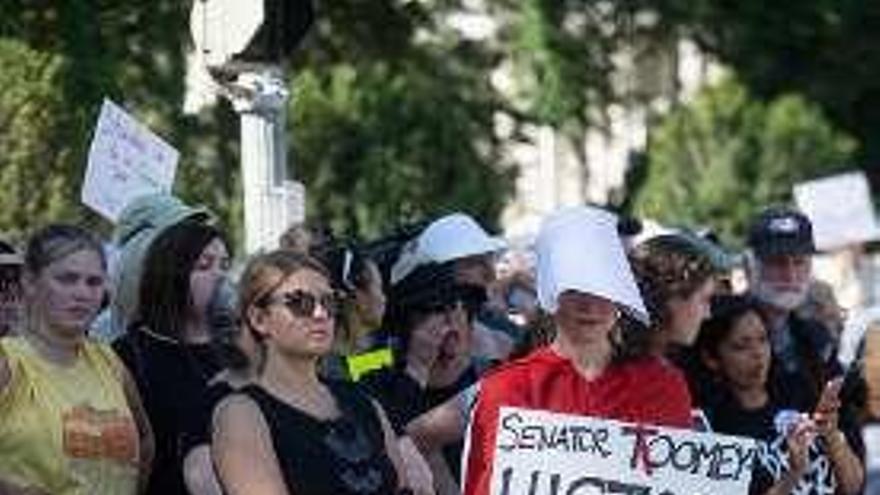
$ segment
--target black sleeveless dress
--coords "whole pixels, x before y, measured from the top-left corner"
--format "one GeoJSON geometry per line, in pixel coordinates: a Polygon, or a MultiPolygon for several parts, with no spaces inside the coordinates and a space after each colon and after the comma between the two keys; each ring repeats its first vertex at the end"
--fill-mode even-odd
{"type": "Polygon", "coordinates": [[[340,382],[325,382],[335,399],[341,413],[340,417],[330,420],[318,419],[278,399],[254,384],[240,390],[257,403],[266,420],[285,483],[289,491],[298,495],[391,495],[397,493],[397,477],[395,469],[385,450],[384,435],[376,409],[367,397],[352,384],[340,382]]]}

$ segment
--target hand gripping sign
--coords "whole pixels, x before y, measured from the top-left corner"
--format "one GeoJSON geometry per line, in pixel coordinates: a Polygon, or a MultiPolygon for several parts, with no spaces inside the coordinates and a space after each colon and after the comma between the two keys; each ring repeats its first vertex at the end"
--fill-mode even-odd
{"type": "Polygon", "coordinates": [[[503,407],[500,412],[492,472],[491,495],[589,495],[612,494],[651,495],[738,495],[747,493],[756,452],[754,440],[671,428],[630,424],[624,422],[517,408],[503,407]]]}

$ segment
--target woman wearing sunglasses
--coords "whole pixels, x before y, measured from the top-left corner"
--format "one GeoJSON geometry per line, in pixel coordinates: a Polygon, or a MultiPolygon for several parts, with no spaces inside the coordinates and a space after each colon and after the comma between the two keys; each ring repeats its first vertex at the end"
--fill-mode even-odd
{"type": "Polygon", "coordinates": [[[380,407],[348,383],[323,381],[318,374],[318,360],[332,349],[338,302],[323,267],[309,257],[290,252],[277,251],[257,257],[250,262],[240,282],[240,306],[242,324],[260,340],[265,349],[265,363],[254,383],[223,400],[215,410],[212,453],[223,488],[229,495],[336,494],[400,494],[403,483],[394,437],[380,407]]]}

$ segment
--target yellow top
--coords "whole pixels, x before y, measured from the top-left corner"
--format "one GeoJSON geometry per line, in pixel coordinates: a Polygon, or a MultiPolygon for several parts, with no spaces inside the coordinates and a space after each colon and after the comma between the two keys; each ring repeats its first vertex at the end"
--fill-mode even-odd
{"type": "Polygon", "coordinates": [[[59,366],[42,359],[23,337],[0,338],[0,352],[6,358],[12,378],[0,397],[0,479],[24,486],[33,486],[56,495],[127,495],[136,493],[139,440],[137,428],[127,402],[120,376],[121,363],[109,346],[91,341],[85,342],[75,363],[70,366],[59,366]]]}

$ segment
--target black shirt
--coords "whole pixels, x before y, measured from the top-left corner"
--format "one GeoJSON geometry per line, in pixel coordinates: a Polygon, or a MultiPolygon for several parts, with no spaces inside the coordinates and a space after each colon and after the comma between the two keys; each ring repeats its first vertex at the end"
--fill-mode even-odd
{"type": "MultiPolygon", "coordinates": [[[[749,493],[755,495],[762,495],[776,483],[788,469],[788,456],[785,436],[777,429],[776,420],[780,412],[786,410],[804,413],[811,410],[804,405],[809,403],[809,393],[798,393],[798,389],[804,389],[803,385],[788,381],[787,393],[771,394],[767,404],[754,410],[741,407],[737,401],[727,394],[724,399],[717,401],[706,409],[713,430],[719,433],[751,438],[758,440],[758,453],[753,470],[749,493]]],[[[808,450],[808,469],[793,490],[792,495],[808,495],[834,493],[836,483],[824,442],[821,438],[817,438],[808,450]]]]}
{"type": "Polygon", "coordinates": [[[377,400],[385,411],[394,430],[399,434],[403,434],[408,423],[423,413],[441,404],[477,381],[484,366],[480,366],[480,361],[474,360],[451,385],[444,387],[428,387],[424,388],[417,382],[401,367],[383,368],[368,373],[358,382],[368,394],[377,400]]]}
{"type": "Polygon", "coordinates": [[[213,416],[214,408],[228,395],[235,392],[234,388],[224,381],[219,381],[209,385],[202,397],[199,409],[191,416],[184,419],[184,425],[180,440],[182,459],[194,448],[211,443],[213,416]]]}
{"type": "Polygon", "coordinates": [[[291,493],[314,495],[389,495],[396,492],[397,482],[396,471],[385,450],[384,435],[378,413],[369,399],[352,384],[340,382],[326,382],[341,413],[340,417],[329,420],[319,419],[282,401],[256,385],[245,386],[241,391],[256,402],[265,418],[286,486],[291,493]]]}
{"type": "Polygon", "coordinates": [[[836,358],[837,354],[834,340],[823,324],[813,319],[803,319],[792,312],[785,321],[783,327],[771,328],[768,321],[768,330],[775,364],[781,372],[794,377],[793,381],[797,382],[810,399],[810,408],[816,404],[827,381],[842,374],[843,370],[836,358]]]}
{"type": "MultiPolygon", "coordinates": [[[[367,374],[360,382],[366,391],[378,401],[386,412],[395,432],[400,435],[404,433],[407,424],[421,414],[445,402],[479,380],[480,371],[489,365],[478,360],[474,360],[454,382],[446,387],[433,387],[423,388],[401,368],[384,368],[367,374]]],[[[442,453],[445,461],[454,477],[458,478],[461,467],[461,460],[464,444],[463,439],[442,447],[442,453]]]]}
{"type": "Polygon", "coordinates": [[[187,422],[196,417],[204,407],[203,396],[210,378],[221,370],[215,352],[206,344],[180,344],[158,338],[144,331],[131,331],[113,343],[114,348],[133,376],[139,391],[155,437],[155,454],[146,493],[150,495],[188,495],[183,478],[182,464],[184,455],[182,434],[186,429],[187,422]]]}
{"type": "MultiPolygon", "coordinates": [[[[436,407],[450,399],[466,388],[477,382],[479,378],[478,370],[476,365],[472,364],[454,383],[446,387],[436,388],[427,388],[425,392],[426,411],[436,407]]],[[[443,457],[454,479],[459,479],[461,471],[461,458],[464,448],[464,440],[460,439],[443,447],[442,452],[443,457]]]]}
{"type": "Polygon", "coordinates": [[[709,419],[713,431],[724,434],[757,439],[759,443],[758,458],[753,467],[749,493],[753,495],[761,495],[771,488],[775,482],[775,476],[765,464],[770,456],[768,445],[778,436],[774,426],[774,419],[778,411],[785,409],[772,400],[758,409],[746,409],[741,407],[733,397],[728,397],[723,401],[719,401],[706,409],[706,413],[709,419]]]}

